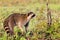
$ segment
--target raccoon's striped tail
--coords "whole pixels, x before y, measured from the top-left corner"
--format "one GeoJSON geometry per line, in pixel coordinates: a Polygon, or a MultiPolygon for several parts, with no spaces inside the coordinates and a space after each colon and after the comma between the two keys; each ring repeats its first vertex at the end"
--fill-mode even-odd
{"type": "Polygon", "coordinates": [[[7,34],[7,36],[12,36],[13,35],[13,31],[10,30],[8,23],[8,21],[4,21],[3,26],[4,24],[4,28],[7,34]]]}

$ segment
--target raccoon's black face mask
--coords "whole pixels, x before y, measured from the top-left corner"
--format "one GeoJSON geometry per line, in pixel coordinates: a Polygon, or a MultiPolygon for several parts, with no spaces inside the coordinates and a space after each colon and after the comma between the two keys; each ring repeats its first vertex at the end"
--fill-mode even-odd
{"type": "Polygon", "coordinates": [[[33,14],[31,18],[35,17],[35,14],[33,12],[30,12],[29,11],[28,16],[32,14],[33,14]]]}

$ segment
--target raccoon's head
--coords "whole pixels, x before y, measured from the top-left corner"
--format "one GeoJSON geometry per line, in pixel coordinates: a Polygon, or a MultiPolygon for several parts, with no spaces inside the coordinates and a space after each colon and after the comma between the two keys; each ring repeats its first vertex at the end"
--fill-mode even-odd
{"type": "Polygon", "coordinates": [[[31,18],[35,17],[35,14],[33,12],[29,12],[28,15],[28,17],[32,17],[31,18]]]}

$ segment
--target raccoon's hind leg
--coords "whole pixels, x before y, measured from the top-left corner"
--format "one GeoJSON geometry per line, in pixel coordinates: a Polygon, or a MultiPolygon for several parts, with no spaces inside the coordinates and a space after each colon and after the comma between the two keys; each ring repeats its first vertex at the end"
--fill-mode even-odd
{"type": "Polygon", "coordinates": [[[12,22],[7,23],[9,24],[9,29],[10,27],[9,34],[11,36],[15,35],[14,34],[14,23],[12,22]]]}
{"type": "Polygon", "coordinates": [[[12,40],[15,40],[16,37],[14,31],[14,23],[12,22],[10,23],[9,24],[9,29],[10,27],[9,36],[10,36],[12,40]]]}

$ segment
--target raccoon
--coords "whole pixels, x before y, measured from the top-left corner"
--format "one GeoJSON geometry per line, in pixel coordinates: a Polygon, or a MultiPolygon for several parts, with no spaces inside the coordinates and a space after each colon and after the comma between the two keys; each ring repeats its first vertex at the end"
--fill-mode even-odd
{"type": "Polygon", "coordinates": [[[24,31],[22,27],[24,26],[25,28],[26,33],[28,30],[27,31],[29,23],[29,22],[34,16],[35,18],[35,14],[32,12],[30,12],[26,14],[14,13],[9,16],[5,19],[3,24],[4,26],[4,28],[6,32],[9,36],[12,35],[14,35],[14,27],[16,26],[20,29],[23,34],[24,32],[24,31]]]}

